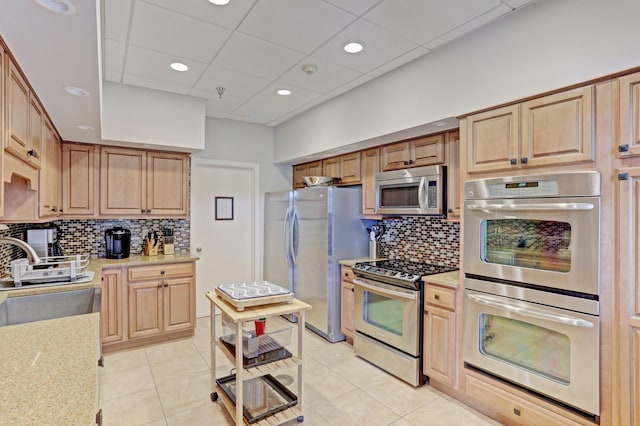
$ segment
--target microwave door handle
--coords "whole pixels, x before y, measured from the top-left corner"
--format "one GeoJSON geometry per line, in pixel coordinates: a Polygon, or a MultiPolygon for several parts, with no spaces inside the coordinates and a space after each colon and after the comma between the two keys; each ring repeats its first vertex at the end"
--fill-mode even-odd
{"type": "Polygon", "coordinates": [[[568,316],[562,316],[528,308],[517,307],[507,304],[498,302],[479,295],[467,295],[466,297],[471,301],[489,306],[507,310],[514,313],[521,315],[554,322],[576,327],[587,328],[593,328],[594,324],[586,320],[581,319],[568,316]]]}
{"type": "Polygon", "coordinates": [[[471,204],[466,206],[466,210],[479,211],[494,211],[498,210],[505,211],[529,211],[533,210],[544,211],[580,211],[593,210],[595,206],[591,203],[533,203],[531,204],[471,204]]]}
{"type": "Polygon", "coordinates": [[[426,177],[421,177],[420,182],[418,190],[418,200],[420,211],[423,212],[426,210],[425,195],[426,177]]]}
{"type": "Polygon", "coordinates": [[[354,278],[353,283],[370,291],[385,295],[393,296],[409,300],[415,300],[417,292],[413,291],[409,293],[406,293],[376,286],[377,285],[370,284],[359,278],[354,278]]]}

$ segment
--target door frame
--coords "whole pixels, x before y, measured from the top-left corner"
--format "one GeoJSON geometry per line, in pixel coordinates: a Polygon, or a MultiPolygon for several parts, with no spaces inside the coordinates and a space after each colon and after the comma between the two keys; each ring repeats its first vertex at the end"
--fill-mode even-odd
{"type": "MultiPolygon", "coordinates": [[[[262,240],[260,232],[261,226],[260,218],[261,218],[262,207],[259,189],[259,165],[255,163],[248,163],[229,161],[215,160],[192,157],[191,174],[192,180],[195,175],[196,168],[210,168],[236,170],[245,170],[251,172],[252,178],[251,199],[253,205],[251,209],[251,243],[253,247],[251,263],[252,267],[251,274],[253,281],[257,280],[257,277],[262,275],[260,267],[261,265],[262,240]]],[[[190,232],[193,232],[193,222],[191,216],[194,209],[194,197],[190,190],[190,232]]],[[[190,237],[191,253],[197,256],[198,254],[194,245],[195,241],[191,233],[190,237]]]]}

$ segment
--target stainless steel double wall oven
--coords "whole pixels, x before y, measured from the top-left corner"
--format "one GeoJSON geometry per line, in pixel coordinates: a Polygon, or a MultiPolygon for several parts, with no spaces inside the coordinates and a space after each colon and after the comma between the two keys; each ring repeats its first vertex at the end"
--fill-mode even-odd
{"type": "Polygon", "coordinates": [[[596,172],[572,172],[562,174],[527,176],[469,181],[465,185],[464,220],[464,318],[463,357],[465,365],[530,390],[594,418],[599,417],[599,329],[600,201],[600,175],[596,172]]]}

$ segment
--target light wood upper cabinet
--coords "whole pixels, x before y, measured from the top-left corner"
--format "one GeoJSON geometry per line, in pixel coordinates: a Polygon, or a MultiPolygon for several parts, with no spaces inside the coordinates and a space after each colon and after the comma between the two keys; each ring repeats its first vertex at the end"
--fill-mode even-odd
{"type": "Polygon", "coordinates": [[[426,136],[381,147],[381,168],[383,171],[394,170],[412,167],[417,167],[429,165],[444,164],[445,160],[445,155],[444,134],[426,136]]]}
{"type": "Polygon", "coordinates": [[[189,163],[187,154],[158,152],[112,147],[102,147],[100,154],[100,214],[136,215],[183,216],[188,213],[188,171],[189,163]]]}
{"type": "Polygon", "coordinates": [[[620,102],[620,144],[617,149],[620,158],[640,155],[640,73],[635,73],[618,79],[620,92],[619,96],[620,102]]]}
{"type": "Polygon", "coordinates": [[[360,183],[361,179],[361,175],[360,152],[355,152],[322,160],[322,171],[321,175],[326,176],[334,177],[337,184],[343,184],[347,185],[360,183]]]}
{"type": "Polygon", "coordinates": [[[102,272],[101,316],[101,335],[103,343],[108,343],[120,341],[124,338],[123,316],[124,312],[123,297],[123,292],[122,269],[107,269],[102,272]]]}
{"type": "Polygon", "coordinates": [[[10,60],[8,60],[7,85],[7,98],[6,102],[7,108],[7,138],[5,141],[5,149],[23,161],[28,161],[29,139],[29,114],[30,116],[29,88],[26,81],[23,77],[15,64],[10,60]]]}
{"type": "Polygon", "coordinates": [[[321,160],[293,166],[293,188],[296,189],[304,188],[305,184],[303,178],[305,176],[319,176],[323,175],[323,168],[322,161],[321,160]]]}
{"type": "Polygon", "coordinates": [[[361,153],[361,168],[362,186],[363,208],[363,215],[371,215],[375,214],[375,174],[380,171],[380,148],[375,148],[366,150],[361,153]]]}
{"type": "Polygon", "coordinates": [[[466,120],[468,140],[467,147],[467,171],[471,173],[497,171],[528,167],[545,166],[590,161],[594,158],[593,146],[594,142],[593,119],[594,111],[593,96],[594,86],[587,86],[535,99],[526,102],[468,116],[466,120]]]}
{"type": "MultiPolygon", "coordinates": [[[[41,167],[41,160],[43,145],[43,141],[46,130],[44,127],[44,112],[43,108],[35,97],[31,93],[30,98],[29,121],[29,135],[27,151],[29,164],[37,168],[41,167]]],[[[53,129],[53,125],[49,124],[49,128],[53,129]]]]}
{"type": "Polygon", "coordinates": [[[446,133],[447,183],[447,219],[453,221],[460,221],[462,197],[460,172],[460,140],[459,131],[454,131],[446,133]]]}
{"type": "Polygon", "coordinates": [[[340,165],[339,157],[333,157],[322,160],[322,171],[321,176],[329,176],[339,180],[341,176],[340,165]]]}
{"type": "Polygon", "coordinates": [[[63,211],[64,215],[89,216],[95,215],[97,211],[96,204],[98,177],[97,147],[94,145],[89,145],[66,143],[62,145],[62,181],[63,211]]]}
{"type": "Polygon", "coordinates": [[[62,178],[62,149],[60,140],[55,130],[49,120],[45,120],[43,132],[44,136],[43,138],[42,159],[40,173],[39,200],[39,214],[41,218],[46,217],[54,217],[60,215],[62,211],[62,186],[61,182],[62,178]]]}

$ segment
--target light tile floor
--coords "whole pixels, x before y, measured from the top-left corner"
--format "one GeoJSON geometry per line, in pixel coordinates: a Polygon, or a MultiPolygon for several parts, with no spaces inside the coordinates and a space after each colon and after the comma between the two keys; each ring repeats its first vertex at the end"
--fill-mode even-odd
{"type": "MultiPolygon", "coordinates": [[[[409,425],[486,426],[499,424],[428,386],[412,387],[354,355],[350,345],[344,342],[332,344],[305,329],[304,336],[304,374],[303,379],[304,405],[304,425],[385,425],[404,426],[409,425]]],[[[209,425],[224,426],[233,424],[220,401],[213,403],[210,399],[210,318],[198,318],[195,336],[191,338],[105,355],[105,366],[101,371],[101,403],[104,425],[111,425],[209,425]]],[[[275,372],[276,378],[293,390],[297,389],[297,371],[293,368],[275,372]]],[[[216,357],[216,377],[229,375],[232,365],[218,349],[216,357]]],[[[291,325],[280,318],[270,318],[266,331],[279,329],[291,325]]],[[[297,333],[293,332],[290,347],[295,355],[297,333]]]]}

